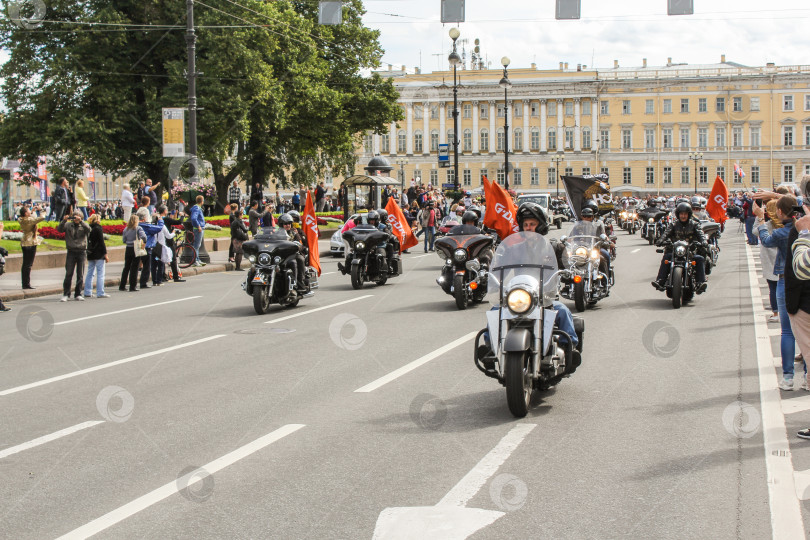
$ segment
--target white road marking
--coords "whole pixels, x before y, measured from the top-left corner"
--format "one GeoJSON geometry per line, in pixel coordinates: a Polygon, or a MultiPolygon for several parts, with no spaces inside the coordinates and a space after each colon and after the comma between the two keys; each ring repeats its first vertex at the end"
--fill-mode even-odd
{"type": "Polygon", "coordinates": [[[438,504],[443,505],[463,506],[478,493],[480,489],[488,480],[509,457],[517,447],[536,426],[536,424],[518,424],[505,436],[501,440],[495,447],[446,494],[438,504]]]}
{"type": "Polygon", "coordinates": [[[632,249],[631,254],[640,251],[641,248],[637,248],[633,250],[632,249]]]}
{"type": "Polygon", "coordinates": [[[63,325],[95,318],[118,314],[153,307],[200,298],[203,296],[193,296],[191,297],[168,301],[136,307],[110,312],[64,321],[54,323],[54,326],[63,325]]]}
{"type": "Polygon", "coordinates": [[[810,499],[810,470],[803,471],[798,471],[794,473],[794,479],[796,490],[796,495],[799,500],[805,500],[810,499]]]}
{"type": "MultiPolygon", "coordinates": [[[[785,415],[800,412],[804,412],[810,410],[810,395],[805,394],[801,396],[782,400],[782,410],[785,415]]],[[[781,360],[778,365],[781,369],[781,360]]],[[[796,378],[799,379],[798,375],[796,378]]]]}
{"type": "Polygon", "coordinates": [[[0,392],[0,397],[23,391],[85,374],[149,357],[196,345],[226,336],[224,335],[215,335],[209,337],[177,345],[154,351],[107,363],[68,373],[58,376],[1,391],[0,392]]]}
{"type": "Polygon", "coordinates": [[[270,324],[279,322],[298,317],[330,308],[368,298],[374,296],[369,294],[370,295],[365,295],[351,299],[320,307],[283,317],[275,319],[269,321],[265,321],[265,324],[270,324]]]}
{"type": "Polygon", "coordinates": [[[331,271],[333,272],[325,272],[320,275],[323,276],[338,273],[335,271],[331,271]]]}
{"type": "Polygon", "coordinates": [[[411,257],[409,257],[409,259],[413,259],[426,257],[431,255],[431,253],[427,253],[427,254],[420,255],[416,255],[411,257]]]}
{"type": "MultiPolygon", "coordinates": [[[[768,329],[764,318],[757,316],[757,300],[755,293],[761,297],[761,293],[757,286],[757,277],[753,264],[748,264],[749,281],[753,305],[754,324],[756,340],[756,353],[758,365],[762,419],[762,427],[769,499],[771,515],[772,537],[781,539],[805,538],[801,512],[796,492],[793,465],[786,433],[785,419],[782,412],[781,399],[776,372],[773,366],[774,361],[768,329]]],[[[752,249],[746,244],[746,252],[750,260],[752,249]]]]}
{"type": "Polygon", "coordinates": [[[202,467],[164,485],[60,537],[60,539],[82,539],[90,537],[179,492],[182,486],[186,488],[254,453],[287,436],[306,426],[301,424],[288,424],[207,464],[202,467]]]}
{"type": "Polygon", "coordinates": [[[0,451],[0,460],[12,455],[58,439],[69,435],[84,429],[89,428],[105,422],[103,420],[99,421],[87,421],[32,440],[0,451]]]}
{"type": "Polygon", "coordinates": [[[419,367],[466,342],[474,338],[478,331],[474,331],[461,337],[450,343],[409,363],[390,373],[356,390],[355,393],[366,393],[371,392],[419,367]]]}

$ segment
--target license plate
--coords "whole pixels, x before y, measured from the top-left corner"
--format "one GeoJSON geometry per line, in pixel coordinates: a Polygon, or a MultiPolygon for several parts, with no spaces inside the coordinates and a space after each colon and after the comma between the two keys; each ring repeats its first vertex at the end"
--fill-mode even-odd
{"type": "Polygon", "coordinates": [[[260,274],[256,274],[258,275],[255,275],[252,281],[252,283],[256,283],[265,284],[267,283],[266,277],[260,274]]]}

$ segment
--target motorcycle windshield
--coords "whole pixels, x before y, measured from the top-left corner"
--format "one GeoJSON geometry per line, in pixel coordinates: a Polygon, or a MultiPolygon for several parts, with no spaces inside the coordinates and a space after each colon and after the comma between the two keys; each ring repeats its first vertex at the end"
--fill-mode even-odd
{"type": "Polygon", "coordinates": [[[555,299],[558,288],[557,262],[554,249],[544,236],[530,232],[518,232],[510,235],[501,242],[496,251],[492,261],[487,293],[488,298],[493,305],[500,305],[503,297],[515,285],[519,283],[530,288],[536,288],[536,294],[542,294],[542,305],[547,306],[555,299]]]}
{"type": "Polygon", "coordinates": [[[264,228],[260,233],[255,236],[255,239],[261,241],[265,243],[275,243],[284,242],[288,241],[288,236],[286,231],[281,227],[274,230],[267,229],[267,232],[264,232],[264,228]]]}
{"type": "Polygon", "coordinates": [[[574,225],[569,235],[570,237],[581,236],[598,236],[598,229],[595,223],[596,222],[580,221],[574,225]]]}

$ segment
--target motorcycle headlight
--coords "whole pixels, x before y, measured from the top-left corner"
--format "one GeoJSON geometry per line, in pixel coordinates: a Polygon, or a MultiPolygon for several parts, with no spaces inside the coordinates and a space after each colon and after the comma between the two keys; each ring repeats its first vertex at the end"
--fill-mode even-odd
{"type": "Polygon", "coordinates": [[[588,252],[586,248],[582,246],[581,246],[577,248],[576,247],[575,254],[576,256],[583,257],[587,257],[588,252]]]}
{"type": "Polygon", "coordinates": [[[649,218],[648,221],[648,223],[654,223],[654,219],[653,218],[649,218]]]}
{"type": "Polygon", "coordinates": [[[591,258],[596,259],[598,259],[600,256],[600,251],[597,249],[593,249],[591,252],[591,258]]]}
{"type": "Polygon", "coordinates": [[[252,255],[248,255],[248,259],[250,263],[254,264],[256,261],[256,256],[251,254],[252,255]]]}
{"type": "Polygon", "coordinates": [[[675,255],[678,256],[685,256],[686,254],[686,248],[683,246],[679,246],[675,248],[675,255]]]}
{"type": "Polygon", "coordinates": [[[281,262],[281,257],[278,256],[274,258],[274,264],[280,264],[281,262]]]}
{"type": "Polygon", "coordinates": [[[524,289],[517,288],[519,289],[514,289],[507,295],[507,304],[509,309],[516,314],[522,314],[528,312],[532,305],[532,295],[524,289]]]}
{"type": "Polygon", "coordinates": [[[361,241],[359,241],[355,243],[355,249],[361,250],[365,248],[365,243],[361,241]]]}
{"type": "Polygon", "coordinates": [[[258,260],[259,264],[264,265],[268,265],[270,264],[271,258],[269,254],[265,253],[261,253],[258,258],[258,260]]]}
{"type": "Polygon", "coordinates": [[[458,262],[464,262],[467,258],[467,254],[466,250],[462,249],[457,249],[454,253],[454,259],[458,262]]]}

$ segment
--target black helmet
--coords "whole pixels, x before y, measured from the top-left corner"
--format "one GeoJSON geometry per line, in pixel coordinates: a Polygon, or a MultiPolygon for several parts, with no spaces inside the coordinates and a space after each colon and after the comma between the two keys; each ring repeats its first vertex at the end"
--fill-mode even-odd
{"type": "Polygon", "coordinates": [[[690,203],[686,202],[681,202],[676,206],[675,211],[676,217],[680,218],[680,213],[687,213],[689,218],[693,217],[692,216],[692,207],[690,203]]]}
{"type": "Polygon", "coordinates": [[[532,202],[523,202],[517,210],[517,221],[521,231],[523,228],[523,223],[525,219],[532,218],[538,220],[539,224],[535,231],[542,235],[547,234],[549,230],[548,219],[545,211],[539,204],[532,202]]]}
{"type": "Polygon", "coordinates": [[[582,208],[581,212],[581,216],[582,218],[589,217],[594,217],[594,212],[592,208],[588,206],[586,206],[582,208]]]}
{"type": "Polygon", "coordinates": [[[279,226],[289,225],[293,225],[294,221],[292,217],[289,213],[284,213],[286,214],[283,214],[278,218],[278,222],[279,226]]]}
{"type": "Polygon", "coordinates": [[[482,213],[479,207],[474,205],[467,210],[469,212],[474,212],[479,220],[482,216],[482,213]]]}
{"type": "Polygon", "coordinates": [[[474,212],[470,210],[464,212],[461,220],[463,224],[470,224],[475,225],[478,220],[478,215],[474,212]]]}
{"type": "Polygon", "coordinates": [[[598,206],[595,201],[591,200],[587,200],[583,205],[582,209],[587,208],[591,208],[593,211],[595,216],[598,212],[598,206]]]}
{"type": "Polygon", "coordinates": [[[692,200],[690,204],[691,208],[694,210],[700,210],[701,208],[701,206],[700,201],[694,200],[692,200]]]}
{"type": "Polygon", "coordinates": [[[388,223],[388,213],[385,209],[380,209],[378,212],[380,221],[381,223],[386,224],[388,223]]]}
{"type": "Polygon", "coordinates": [[[377,226],[380,222],[380,216],[378,212],[372,210],[372,211],[368,212],[366,218],[368,223],[371,224],[372,220],[376,221],[373,225],[377,226]]]}
{"type": "Polygon", "coordinates": [[[290,211],[286,213],[291,217],[294,223],[300,223],[301,221],[299,212],[295,210],[290,210],[290,211]]]}

